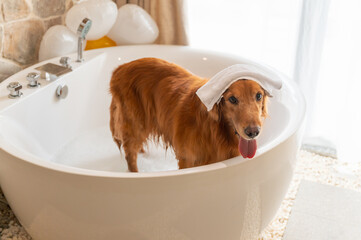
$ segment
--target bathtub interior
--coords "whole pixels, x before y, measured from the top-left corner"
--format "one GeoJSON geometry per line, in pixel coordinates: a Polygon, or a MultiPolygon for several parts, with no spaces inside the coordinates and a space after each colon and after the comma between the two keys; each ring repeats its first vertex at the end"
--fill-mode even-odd
{"type": "MultiPolygon", "coordinates": [[[[112,140],[109,128],[109,108],[111,97],[108,90],[109,82],[112,72],[118,65],[138,58],[151,56],[160,58],[177,63],[199,76],[208,77],[227,66],[241,62],[240,58],[226,57],[210,53],[190,50],[186,48],[176,48],[170,53],[168,49],[147,48],[146,54],[139,48],[114,48],[106,52],[96,51],[91,51],[88,55],[87,61],[71,73],[47,85],[28,96],[0,111],[0,139],[13,147],[13,155],[24,153],[42,161],[54,163],[60,166],[64,166],[101,171],[116,172],[123,172],[127,171],[126,161],[112,140]],[[60,84],[66,84],[69,88],[68,98],[60,100],[55,97],[55,89],[60,84]]],[[[296,123],[291,120],[298,117],[295,111],[297,100],[287,82],[281,91],[269,100],[269,116],[265,121],[263,130],[258,140],[258,148],[256,157],[268,150],[279,140],[286,138],[296,123]]],[[[139,169],[143,172],[153,172],[179,169],[172,149],[166,150],[160,145],[150,143],[146,154],[140,154],[138,160],[139,169]]],[[[0,85],[3,89],[6,83],[13,79],[9,80],[0,85]]],[[[25,69],[26,74],[32,69],[25,69]]],[[[21,75],[14,75],[14,80],[21,75]]],[[[241,162],[243,157],[238,157],[241,162]]],[[[3,149],[7,151],[3,145],[3,149]]]]}

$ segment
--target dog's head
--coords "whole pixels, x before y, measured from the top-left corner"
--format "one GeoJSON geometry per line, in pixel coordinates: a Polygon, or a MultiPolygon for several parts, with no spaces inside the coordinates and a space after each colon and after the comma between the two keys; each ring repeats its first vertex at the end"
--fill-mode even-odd
{"type": "Polygon", "coordinates": [[[212,109],[211,113],[218,121],[221,117],[234,128],[235,134],[239,136],[239,150],[243,156],[249,157],[253,157],[257,147],[251,144],[256,144],[255,140],[260,133],[262,128],[264,118],[267,116],[267,100],[269,93],[260,86],[257,82],[249,80],[239,80],[235,82],[224,92],[223,97],[220,103],[212,109]],[[249,148],[251,149],[242,151],[242,148],[249,148]]]}

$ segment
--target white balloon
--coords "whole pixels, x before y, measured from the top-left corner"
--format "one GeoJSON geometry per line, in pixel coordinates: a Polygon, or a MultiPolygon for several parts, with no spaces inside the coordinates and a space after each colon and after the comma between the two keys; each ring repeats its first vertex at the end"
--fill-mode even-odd
{"type": "Polygon", "coordinates": [[[149,14],[145,10],[138,6],[133,4],[126,4],[118,9],[118,15],[115,23],[110,31],[107,36],[114,40],[118,45],[127,44],[140,44],[153,43],[158,36],[159,30],[155,22],[149,14]]]}
{"type": "Polygon", "coordinates": [[[103,37],[107,34],[114,24],[117,16],[117,7],[115,3],[110,0],[89,0],[78,4],[73,6],[68,12],[65,19],[66,25],[69,29],[76,33],[81,21],[85,18],[92,20],[92,25],[89,32],[86,36],[87,40],[96,40],[103,37]]]}
{"type": "Polygon", "coordinates": [[[55,57],[59,56],[63,56],[73,52],[77,51],[77,47],[78,39],[76,35],[66,27],[62,25],[51,26],[44,35],[40,44],[39,56],[39,60],[41,61],[55,57]]]}

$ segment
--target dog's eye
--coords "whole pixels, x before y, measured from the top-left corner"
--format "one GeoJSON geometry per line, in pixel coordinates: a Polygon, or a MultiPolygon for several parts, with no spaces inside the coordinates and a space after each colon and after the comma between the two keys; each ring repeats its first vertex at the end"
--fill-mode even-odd
{"type": "Polygon", "coordinates": [[[262,95],[259,91],[256,95],[256,100],[259,101],[262,99],[262,95]]]}
{"type": "Polygon", "coordinates": [[[230,103],[235,104],[236,104],[238,103],[238,99],[236,97],[232,96],[230,97],[228,98],[230,99],[228,99],[230,103]]]}

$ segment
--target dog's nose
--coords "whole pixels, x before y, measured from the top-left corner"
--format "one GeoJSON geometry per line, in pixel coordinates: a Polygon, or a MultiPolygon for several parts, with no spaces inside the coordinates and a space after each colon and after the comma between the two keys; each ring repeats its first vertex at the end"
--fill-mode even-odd
{"type": "Polygon", "coordinates": [[[260,131],[260,127],[256,126],[254,127],[248,126],[244,131],[247,136],[251,138],[254,138],[258,136],[260,131]]]}

